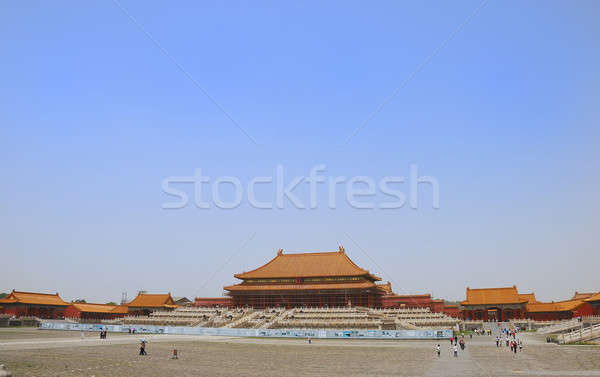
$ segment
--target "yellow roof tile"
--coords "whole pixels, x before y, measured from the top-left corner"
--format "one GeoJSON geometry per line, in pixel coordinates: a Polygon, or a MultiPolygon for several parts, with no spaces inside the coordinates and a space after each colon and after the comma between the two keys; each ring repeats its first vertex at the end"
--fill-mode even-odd
{"type": "Polygon", "coordinates": [[[487,288],[471,289],[467,286],[466,293],[467,300],[461,302],[462,305],[483,305],[506,304],[515,304],[526,303],[528,299],[519,296],[516,286],[511,287],[493,288],[487,288]]]}
{"type": "Polygon", "coordinates": [[[283,254],[283,250],[279,250],[275,258],[264,265],[254,270],[234,275],[237,278],[242,279],[265,278],[284,278],[307,277],[348,276],[361,276],[366,275],[372,280],[377,281],[382,279],[357,266],[345,253],[342,246],[338,252],[299,253],[293,254],[283,254]]]}

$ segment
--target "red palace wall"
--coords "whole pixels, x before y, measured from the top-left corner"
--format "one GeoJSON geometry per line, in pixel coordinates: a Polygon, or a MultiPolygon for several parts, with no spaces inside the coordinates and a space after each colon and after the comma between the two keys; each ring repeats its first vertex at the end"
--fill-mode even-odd
{"type": "Polygon", "coordinates": [[[12,315],[16,317],[34,316],[39,318],[52,319],[60,318],[64,317],[65,308],[59,307],[53,307],[49,306],[47,307],[28,305],[15,305],[5,304],[2,313],[12,315]]]}
{"type": "Polygon", "coordinates": [[[461,318],[462,314],[456,305],[453,305],[449,306],[444,306],[444,308],[440,311],[447,315],[454,318],[461,318]]]}
{"type": "Polygon", "coordinates": [[[573,312],[567,311],[569,312],[543,312],[527,313],[527,317],[534,320],[541,321],[547,321],[560,320],[569,319],[573,318],[573,312]]]}
{"type": "Polygon", "coordinates": [[[81,318],[81,312],[72,306],[70,306],[65,309],[65,318],[81,318]]]}
{"type": "Polygon", "coordinates": [[[443,301],[439,300],[433,300],[429,294],[422,295],[390,295],[381,297],[381,306],[385,308],[400,308],[407,307],[405,308],[427,307],[434,311],[441,311],[443,305],[443,301]]]}
{"type": "Polygon", "coordinates": [[[597,309],[592,305],[588,302],[585,302],[585,303],[578,307],[576,311],[573,314],[574,317],[582,316],[586,316],[597,315],[598,313],[597,309]]]}
{"type": "Polygon", "coordinates": [[[193,306],[200,307],[232,307],[233,303],[232,299],[228,297],[206,298],[202,298],[196,297],[194,300],[193,306]]]}

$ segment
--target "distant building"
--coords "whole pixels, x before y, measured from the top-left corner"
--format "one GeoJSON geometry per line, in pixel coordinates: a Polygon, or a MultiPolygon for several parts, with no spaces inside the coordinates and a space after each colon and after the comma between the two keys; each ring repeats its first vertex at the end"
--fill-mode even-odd
{"type": "Polygon", "coordinates": [[[75,318],[83,320],[96,320],[120,318],[128,314],[128,309],[126,306],[102,304],[84,303],[80,303],[72,302],[65,310],[64,318],[75,318]]]}
{"type": "Polygon", "coordinates": [[[8,296],[0,300],[0,306],[2,306],[2,313],[12,315],[17,317],[30,316],[34,316],[39,318],[52,319],[64,317],[64,312],[69,304],[61,299],[58,293],[52,294],[19,291],[13,290],[8,296]]]}
{"type": "Polygon", "coordinates": [[[187,297],[180,296],[178,297],[173,297],[173,299],[176,305],[182,306],[186,306],[191,305],[192,301],[187,298],[187,297]]]}
{"type": "Polygon", "coordinates": [[[527,317],[536,320],[556,320],[571,319],[580,316],[592,315],[593,313],[592,305],[581,298],[555,302],[545,303],[540,302],[529,304],[527,304],[527,317]]]}
{"type": "Polygon", "coordinates": [[[232,307],[232,297],[212,297],[204,298],[196,297],[193,305],[197,307],[205,307],[209,308],[220,307],[232,307]]]}
{"type": "Polygon", "coordinates": [[[152,312],[158,310],[172,310],[177,307],[170,293],[164,294],[157,294],[139,293],[132,301],[126,304],[129,314],[138,315],[148,315],[152,312]]]}
{"type": "Polygon", "coordinates": [[[572,299],[554,302],[541,302],[537,300],[534,293],[518,294],[517,287],[513,287],[473,289],[467,288],[467,299],[461,302],[459,307],[463,319],[491,321],[503,321],[526,318],[543,321],[569,319],[581,316],[595,315],[600,313],[600,294],[575,292],[572,299]]]}
{"type": "Polygon", "coordinates": [[[585,299],[585,302],[589,303],[591,307],[594,316],[595,315],[599,315],[600,313],[600,292],[590,297],[585,299]]]}
{"type": "Polygon", "coordinates": [[[463,319],[490,321],[506,321],[512,319],[518,319],[525,318],[526,314],[526,305],[532,296],[524,295],[519,295],[516,285],[511,287],[493,288],[482,288],[476,289],[466,288],[466,300],[462,301],[459,307],[462,313],[463,319]]]}

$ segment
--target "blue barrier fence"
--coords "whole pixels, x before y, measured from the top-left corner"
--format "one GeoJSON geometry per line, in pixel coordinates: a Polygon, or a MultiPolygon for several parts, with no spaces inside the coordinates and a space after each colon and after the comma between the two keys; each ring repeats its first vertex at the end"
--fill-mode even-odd
{"type": "Polygon", "coordinates": [[[253,329],[186,327],[182,326],[160,326],[126,325],[86,324],[56,322],[42,322],[39,328],[50,330],[97,331],[104,329],[110,332],[127,333],[135,327],[135,334],[159,334],[224,336],[241,337],[269,337],[302,338],[310,337],[315,338],[352,338],[375,339],[446,339],[452,337],[452,330],[336,330],[314,329],[253,329]]]}

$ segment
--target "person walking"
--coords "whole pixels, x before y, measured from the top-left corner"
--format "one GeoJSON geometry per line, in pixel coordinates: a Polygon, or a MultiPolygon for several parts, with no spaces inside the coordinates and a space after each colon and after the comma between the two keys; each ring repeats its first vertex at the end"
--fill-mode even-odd
{"type": "Polygon", "coordinates": [[[458,348],[456,344],[453,347],[454,357],[457,357],[458,355],[458,348]]]}
{"type": "Polygon", "coordinates": [[[441,350],[440,345],[439,343],[436,347],[436,350],[438,358],[442,357],[440,356],[441,352],[441,350]]]}
{"type": "Polygon", "coordinates": [[[146,348],[146,341],[143,337],[140,342],[140,348],[139,355],[147,355],[145,348],[146,348]]]}
{"type": "Polygon", "coordinates": [[[519,347],[519,351],[522,352],[523,345],[522,340],[520,340],[518,341],[519,347]]]}

